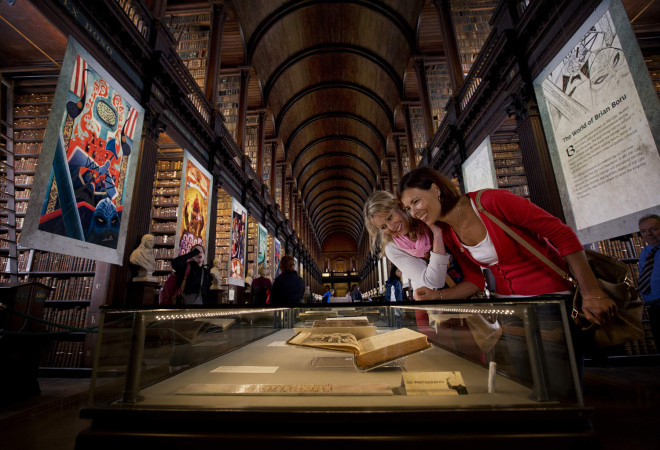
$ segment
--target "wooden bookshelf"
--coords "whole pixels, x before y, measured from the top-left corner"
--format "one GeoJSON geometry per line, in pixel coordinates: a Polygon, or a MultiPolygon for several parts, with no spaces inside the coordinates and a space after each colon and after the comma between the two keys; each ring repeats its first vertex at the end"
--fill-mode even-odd
{"type": "Polygon", "coordinates": [[[166,23],[176,42],[176,51],[186,67],[201,89],[205,89],[205,82],[209,47],[210,29],[210,13],[194,13],[192,14],[170,14],[166,15],[166,23]]]}
{"type": "Polygon", "coordinates": [[[231,228],[232,200],[231,196],[223,189],[219,188],[217,194],[217,208],[216,223],[215,246],[215,257],[221,260],[220,270],[222,279],[221,284],[221,293],[217,303],[228,303],[228,276],[231,240],[231,228]]]}
{"type": "Polygon", "coordinates": [[[522,197],[529,198],[529,191],[519,143],[514,141],[505,143],[501,142],[491,142],[493,157],[498,183],[498,188],[506,189],[522,197]]]}
{"type": "Polygon", "coordinates": [[[240,82],[240,74],[233,74],[229,75],[224,75],[219,78],[218,95],[217,104],[224,120],[225,127],[232,136],[235,142],[237,138],[237,130],[239,106],[240,82]]]}
{"type": "Polygon", "coordinates": [[[177,149],[178,151],[167,152],[167,156],[163,156],[157,160],[151,214],[150,234],[154,235],[154,251],[156,263],[154,274],[162,286],[171,272],[171,261],[175,256],[175,248],[177,217],[183,162],[183,150],[177,149]]]}

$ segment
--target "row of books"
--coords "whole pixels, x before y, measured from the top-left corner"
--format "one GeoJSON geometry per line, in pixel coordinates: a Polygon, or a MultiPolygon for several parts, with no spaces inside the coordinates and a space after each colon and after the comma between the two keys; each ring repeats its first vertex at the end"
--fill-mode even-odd
{"type": "Polygon", "coordinates": [[[38,251],[34,253],[31,271],[43,272],[55,271],[70,272],[91,272],[95,270],[95,261],[93,260],[50,252],[44,252],[38,251]]]}
{"type": "Polygon", "coordinates": [[[173,218],[177,217],[177,213],[178,207],[167,207],[163,208],[152,208],[152,217],[161,218],[173,218]]]}
{"type": "Polygon", "coordinates": [[[173,15],[168,17],[168,24],[171,25],[192,24],[197,23],[210,23],[210,13],[201,13],[199,14],[173,15]]]}
{"type": "Polygon", "coordinates": [[[157,248],[155,249],[154,250],[154,254],[155,258],[164,259],[172,259],[175,257],[174,252],[174,248],[157,248]]]}
{"type": "Polygon", "coordinates": [[[159,222],[157,223],[152,223],[151,228],[152,232],[172,232],[176,231],[176,222],[159,222]]]}
{"type": "Polygon", "coordinates": [[[15,203],[15,207],[14,209],[16,213],[25,213],[27,210],[28,203],[27,201],[23,201],[21,202],[17,202],[15,203]]]}
{"type": "Polygon", "coordinates": [[[157,195],[178,195],[180,190],[178,186],[176,187],[161,187],[154,189],[154,194],[157,195]]]}
{"type": "Polygon", "coordinates": [[[170,271],[172,270],[170,261],[169,260],[157,259],[155,262],[155,270],[160,271],[170,271]]]}
{"type": "Polygon", "coordinates": [[[634,233],[622,238],[599,241],[596,244],[597,250],[601,253],[621,259],[629,259],[638,258],[642,248],[646,245],[644,241],[639,233],[634,233]]]}
{"type": "Polygon", "coordinates": [[[22,175],[17,175],[15,178],[15,184],[18,185],[31,185],[33,182],[34,177],[33,175],[21,174],[22,175]]]}
{"type": "Polygon", "coordinates": [[[45,133],[45,128],[41,129],[28,129],[15,132],[14,138],[17,140],[37,140],[35,139],[43,140],[45,133]]]}
{"type": "Polygon", "coordinates": [[[524,166],[520,165],[515,166],[503,167],[496,168],[496,173],[498,176],[511,175],[515,175],[524,174],[525,172],[524,166]]]}
{"type": "Polygon", "coordinates": [[[68,278],[54,277],[35,277],[33,280],[54,288],[50,293],[47,300],[84,300],[86,301],[91,299],[91,294],[94,282],[94,276],[81,277],[77,276],[67,277],[68,278]]]}
{"type": "Polygon", "coordinates": [[[176,236],[170,235],[160,235],[155,237],[154,242],[155,244],[162,245],[174,245],[174,244],[176,240],[176,236]]]}
{"type": "Polygon", "coordinates": [[[156,170],[181,170],[182,168],[182,161],[178,160],[159,160],[156,165],[156,170]]]}
{"type": "MultiPolygon", "coordinates": [[[[88,319],[89,307],[87,306],[78,306],[70,308],[64,309],[49,307],[44,308],[44,320],[60,325],[63,325],[76,328],[86,328],[88,319]]],[[[46,331],[66,331],[66,329],[50,324],[46,324],[46,331]]]]}
{"type": "Polygon", "coordinates": [[[39,116],[47,116],[50,114],[51,106],[50,104],[43,104],[41,105],[35,105],[19,106],[14,109],[14,117],[39,116]]]}
{"type": "Polygon", "coordinates": [[[38,163],[38,158],[22,158],[15,162],[14,167],[16,171],[31,171],[35,170],[38,163]]]}
{"type": "Polygon", "coordinates": [[[160,188],[160,187],[165,188],[169,187],[170,188],[175,188],[176,186],[177,190],[180,186],[180,180],[176,179],[172,179],[164,180],[160,179],[162,180],[156,180],[154,184],[155,187],[160,188]]]}
{"type": "Polygon", "coordinates": [[[153,204],[159,206],[163,206],[178,205],[179,201],[179,196],[173,196],[171,197],[155,197],[153,201],[153,204]]]}
{"type": "Polygon", "coordinates": [[[74,367],[72,368],[82,367],[84,346],[84,343],[80,342],[69,342],[56,341],[51,342],[45,356],[41,362],[41,367],[51,367],[55,368],[64,367],[74,367]]]}
{"type": "Polygon", "coordinates": [[[35,118],[22,118],[14,122],[14,128],[40,127],[46,127],[48,121],[48,117],[37,117],[35,118]]]}
{"type": "Polygon", "coordinates": [[[52,103],[54,96],[54,94],[32,93],[27,94],[20,94],[15,96],[14,101],[16,103],[52,103]]]}

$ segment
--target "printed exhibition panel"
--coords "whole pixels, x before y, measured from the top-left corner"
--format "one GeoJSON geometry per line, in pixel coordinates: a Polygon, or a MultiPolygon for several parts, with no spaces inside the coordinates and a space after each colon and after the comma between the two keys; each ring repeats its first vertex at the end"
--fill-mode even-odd
{"type": "Polygon", "coordinates": [[[210,199],[210,189],[212,185],[212,175],[185,150],[184,152],[183,168],[177,219],[177,236],[175,254],[179,256],[190,252],[194,245],[201,245],[206,251],[208,241],[210,213],[209,203],[210,199]]]}
{"type": "Polygon", "coordinates": [[[247,210],[236,199],[232,198],[232,209],[231,230],[229,272],[229,276],[228,283],[233,285],[244,286],[245,271],[246,245],[247,210]]]}
{"type": "Polygon", "coordinates": [[[258,228],[258,248],[257,265],[258,269],[254,277],[258,277],[259,271],[262,268],[267,269],[267,256],[268,240],[267,229],[259,223],[258,228]]]}
{"type": "Polygon", "coordinates": [[[490,140],[490,136],[486,138],[466,160],[462,166],[463,177],[466,193],[488,188],[489,189],[498,187],[497,179],[490,140]]]}
{"type": "Polygon", "coordinates": [[[637,219],[644,214],[658,212],[660,203],[660,157],[658,151],[658,140],[660,136],[660,112],[656,95],[628,18],[620,0],[604,1],[534,82],[540,110],[567,221],[576,231],[582,242],[588,243],[637,231],[637,219]]]}
{"type": "Polygon", "coordinates": [[[278,276],[280,272],[279,268],[279,264],[281,259],[281,242],[276,238],[274,238],[273,267],[274,268],[273,275],[273,279],[278,276]]]}
{"type": "Polygon", "coordinates": [[[80,44],[70,37],[68,43],[47,126],[21,238],[21,246],[34,248],[122,265],[137,163],[139,154],[144,110],[138,103],[80,44]]]}

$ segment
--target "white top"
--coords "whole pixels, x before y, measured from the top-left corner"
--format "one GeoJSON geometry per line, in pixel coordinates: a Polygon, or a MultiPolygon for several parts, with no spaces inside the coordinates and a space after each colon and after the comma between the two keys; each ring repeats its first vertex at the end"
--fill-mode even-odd
{"type": "Polygon", "coordinates": [[[430,260],[428,265],[424,259],[413,256],[398,247],[395,243],[391,242],[385,247],[385,253],[387,257],[402,273],[404,278],[410,278],[411,282],[411,286],[413,290],[424,286],[434,289],[439,289],[444,287],[450,256],[447,254],[443,255],[430,251],[430,260]]]}
{"type": "MultiPolygon", "coordinates": [[[[490,266],[498,263],[498,256],[492,241],[487,231],[485,239],[474,246],[470,246],[463,244],[463,246],[476,261],[486,266],[490,266]]],[[[472,207],[479,219],[483,222],[479,214],[473,201],[470,199],[472,207]]]]}

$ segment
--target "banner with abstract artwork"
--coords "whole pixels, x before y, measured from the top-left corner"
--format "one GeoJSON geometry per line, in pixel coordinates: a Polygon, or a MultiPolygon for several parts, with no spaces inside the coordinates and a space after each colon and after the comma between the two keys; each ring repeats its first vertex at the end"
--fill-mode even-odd
{"type": "Polygon", "coordinates": [[[233,285],[244,286],[246,251],[246,238],[247,210],[237,200],[232,198],[232,210],[231,229],[229,275],[228,283],[233,285]]]}
{"type": "Polygon", "coordinates": [[[210,188],[212,184],[212,175],[199,164],[188,152],[184,150],[183,168],[178,210],[176,252],[179,256],[190,252],[194,245],[201,245],[207,252],[208,232],[208,227],[210,212],[209,204],[210,198],[210,188]]]}
{"type": "Polygon", "coordinates": [[[267,235],[267,229],[259,223],[258,230],[258,245],[257,268],[257,274],[254,276],[257,277],[260,269],[262,268],[267,269],[267,246],[268,242],[267,235]]]}
{"type": "Polygon", "coordinates": [[[274,270],[273,275],[273,279],[279,275],[280,271],[279,264],[280,264],[281,256],[281,245],[280,241],[276,238],[274,238],[273,261],[273,266],[274,270]]]}
{"type": "Polygon", "coordinates": [[[660,190],[648,187],[660,185],[660,157],[658,147],[660,139],[660,110],[656,95],[634,33],[625,10],[619,0],[606,0],[600,5],[536,79],[534,84],[549,149],[559,187],[567,223],[575,229],[582,242],[589,243],[637,231],[637,219],[645,214],[659,212],[660,190]]]}
{"type": "Polygon", "coordinates": [[[122,264],[137,162],[140,148],[144,110],[106,70],[70,36],[68,43],[43,142],[20,245],[117,264],[122,264]]]}

